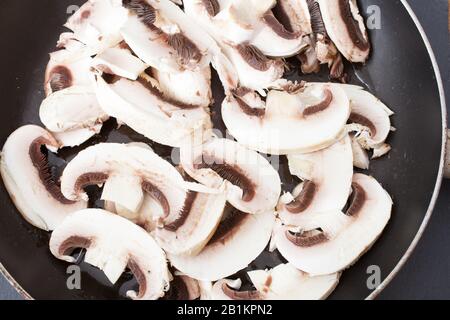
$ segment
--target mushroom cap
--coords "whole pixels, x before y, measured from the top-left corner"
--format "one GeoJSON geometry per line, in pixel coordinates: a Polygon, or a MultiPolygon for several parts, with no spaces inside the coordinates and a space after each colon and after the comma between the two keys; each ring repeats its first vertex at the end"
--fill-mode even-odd
{"type": "Polygon", "coordinates": [[[352,62],[359,62],[364,63],[368,58],[371,49],[370,42],[363,18],[361,17],[356,0],[316,0],[319,4],[323,19],[328,35],[336,46],[346,59],[352,62]]]}
{"type": "Polygon", "coordinates": [[[169,146],[175,147],[179,147],[192,137],[202,137],[204,131],[210,129],[212,126],[210,115],[205,109],[198,106],[192,106],[177,102],[171,101],[162,95],[156,85],[154,84],[155,80],[148,77],[149,81],[143,78],[139,81],[132,81],[127,79],[121,78],[113,83],[109,84],[101,77],[97,77],[97,97],[101,106],[106,113],[124,123],[137,132],[158,143],[169,146]]]}
{"type": "Polygon", "coordinates": [[[224,222],[204,249],[197,256],[178,256],[167,254],[172,265],[185,274],[195,279],[203,281],[215,281],[232,275],[245,268],[254,260],[258,257],[268,244],[274,223],[275,217],[273,211],[255,215],[234,212],[230,219],[224,222]]]}
{"type": "Polygon", "coordinates": [[[228,130],[240,143],[252,150],[270,154],[284,154],[313,152],[326,148],[340,139],[350,114],[350,103],[344,91],[338,87],[328,84],[308,84],[303,91],[295,93],[271,90],[268,94],[264,108],[259,107],[263,104],[260,98],[249,93],[242,97],[228,96],[222,104],[222,116],[228,130]]]}
{"type": "Polygon", "coordinates": [[[13,132],[7,140],[3,148],[0,168],[3,181],[10,196],[19,211],[28,222],[41,229],[46,230],[52,230],[63,221],[68,214],[87,207],[86,201],[80,201],[73,203],[63,197],[57,184],[53,181],[45,155],[40,150],[41,146],[46,145],[47,149],[57,150],[59,145],[53,136],[47,131],[38,126],[28,125],[20,128],[13,132]]]}
{"type": "Polygon", "coordinates": [[[100,209],[87,209],[70,214],[54,231],[50,239],[50,250],[56,258],[72,263],[76,262],[74,258],[68,254],[75,248],[86,248],[85,262],[101,269],[114,285],[127,267],[133,272],[140,286],[139,292],[129,291],[126,296],[138,300],[153,300],[163,297],[169,286],[169,273],[165,254],[159,247],[152,237],[142,229],[131,222],[123,218],[100,209]]]}
{"type": "Polygon", "coordinates": [[[325,212],[333,210],[342,210],[346,203],[351,190],[353,174],[353,155],[350,137],[347,134],[344,138],[328,148],[313,153],[290,155],[288,156],[290,172],[307,182],[295,189],[293,197],[297,198],[292,202],[284,203],[283,196],[278,207],[278,214],[285,225],[296,226],[300,225],[306,220],[311,219],[311,216],[319,212],[325,212]],[[312,194],[301,193],[306,188],[307,184],[313,184],[314,188],[312,194]]]}
{"type": "Polygon", "coordinates": [[[176,169],[168,162],[161,158],[151,150],[139,146],[109,143],[103,143],[88,148],[82,151],[66,166],[61,179],[61,185],[62,193],[69,199],[89,199],[83,188],[89,185],[101,184],[105,183],[101,199],[115,202],[133,212],[137,212],[141,206],[144,195],[143,190],[154,197],[167,212],[179,212],[183,207],[187,193],[188,185],[176,169]]]}
{"type": "Polygon", "coordinates": [[[263,213],[274,209],[281,193],[281,180],[279,174],[267,160],[256,152],[247,149],[232,140],[214,138],[199,147],[196,147],[192,150],[186,146],[181,149],[181,160],[183,168],[192,178],[209,187],[214,188],[218,188],[224,184],[227,196],[227,200],[236,208],[244,212],[254,214],[263,213]]]}
{"type": "Polygon", "coordinates": [[[275,227],[274,235],[276,246],[283,257],[296,267],[312,275],[324,275],[342,271],[356,262],[370,248],[380,235],[390,219],[392,207],[392,200],[390,196],[374,178],[361,174],[355,174],[353,180],[354,191],[355,195],[351,205],[346,214],[338,210],[329,212],[319,213],[311,217],[310,221],[305,222],[296,229],[301,231],[299,236],[292,234],[291,229],[280,224],[275,227]],[[315,231],[315,238],[302,235],[315,231]],[[287,239],[290,233],[292,239],[287,239]],[[298,240],[298,245],[294,244],[298,240]]]}

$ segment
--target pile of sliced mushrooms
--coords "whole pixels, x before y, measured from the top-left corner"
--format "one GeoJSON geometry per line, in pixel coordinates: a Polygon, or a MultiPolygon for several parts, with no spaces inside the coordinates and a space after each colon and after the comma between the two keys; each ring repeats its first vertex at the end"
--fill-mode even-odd
{"type": "Polygon", "coordinates": [[[371,47],[364,21],[354,0],[89,0],[64,24],[70,31],[61,34],[55,52],[51,53],[45,76],[45,99],[40,107],[42,126],[26,125],[13,132],[4,145],[1,160],[1,175],[11,197],[23,217],[35,227],[51,232],[50,251],[59,260],[75,263],[74,249],[85,248],[84,262],[102,270],[112,283],[116,283],[124,272],[132,271],[139,285],[139,290],[127,292],[129,299],[162,299],[171,288],[176,288],[180,299],[324,299],[336,288],[342,272],[356,262],[377,240],[391,217],[392,198],[373,177],[358,172],[369,168],[369,153],[374,159],[383,156],[391,149],[386,140],[393,129],[390,119],[393,112],[377,98],[361,87],[345,84],[344,63],[364,63],[368,59],[371,47]],[[87,147],[68,163],[60,177],[55,177],[50,168],[47,153],[78,146],[100,133],[103,125],[111,117],[157,144],[180,149],[180,163],[175,166],[161,157],[147,144],[137,142],[128,144],[102,143],[87,147]],[[332,83],[293,82],[283,78],[287,69],[286,58],[294,59],[303,74],[318,72],[322,64],[328,65],[332,83]],[[250,280],[246,285],[236,274],[247,268],[265,250],[278,251],[286,261],[272,269],[252,270],[246,274],[250,280]],[[279,173],[262,154],[287,157],[291,174],[302,182],[293,190],[285,190],[279,173]],[[212,116],[220,105],[222,119],[234,140],[220,138],[215,134],[212,116]],[[104,208],[88,208],[89,198],[85,188],[101,186],[104,208]],[[218,75],[226,96],[223,101],[214,101],[211,87],[212,67],[218,75]]]}

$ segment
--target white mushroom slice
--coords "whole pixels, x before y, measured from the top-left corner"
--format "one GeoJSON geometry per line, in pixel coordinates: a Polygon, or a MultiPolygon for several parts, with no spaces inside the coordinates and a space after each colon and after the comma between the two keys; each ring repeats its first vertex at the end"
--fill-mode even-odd
{"type": "Polygon", "coordinates": [[[127,296],[136,300],[155,300],[164,296],[169,286],[169,273],[165,255],[150,235],[139,227],[125,219],[100,209],[86,209],[72,214],[59,225],[52,234],[50,241],[50,249],[53,255],[57,258],[71,263],[75,263],[75,258],[69,255],[73,249],[80,248],[86,249],[85,262],[102,270],[110,281],[115,284],[126,268],[130,269],[139,284],[139,292],[128,291],[127,296]]]}
{"type": "Polygon", "coordinates": [[[45,82],[44,84],[46,96],[48,96],[53,93],[67,88],[73,86],[79,86],[86,87],[90,86],[94,83],[94,79],[93,75],[90,71],[90,65],[92,60],[90,51],[83,45],[78,42],[75,48],[63,49],[50,53],[50,60],[47,66],[45,76],[45,82]]]}
{"type": "Polygon", "coordinates": [[[106,121],[109,117],[101,108],[97,100],[96,94],[93,88],[87,87],[72,86],[52,94],[43,101],[40,107],[39,115],[42,122],[50,131],[59,133],[84,128],[91,128],[106,121]]]}
{"type": "Polygon", "coordinates": [[[256,47],[248,43],[240,43],[236,44],[230,43],[224,40],[225,31],[215,25],[210,13],[220,3],[216,2],[207,2],[195,0],[185,2],[184,6],[186,14],[197,21],[201,26],[207,32],[218,42],[226,56],[219,60],[226,64],[228,60],[233,64],[218,74],[222,74],[221,79],[227,89],[231,87],[233,90],[239,86],[260,92],[262,95],[265,89],[272,87],[278,87],[280,80],[284,73],[285,65],[283,61],[279,59],[269,59],[256,47]],[[236,82],[235,76],[238,78],[236,82]]]}
{"type": "Polygon", "coordinates": [[[315,71],[314,67],[316,67],[314,64],[316,59],[322,64],[327,64],[330,70],[330,78],[343,81],[345,76],[344,71],[344,67],[342,55],[339,52],[335,45],[330,38],[325,27],[319,3],[315,0],[301,0],[306,2],[309,10],[312,30],[313,32],[309,39],[305,39],[308,45],[307,50],[304,52],[307,56],[301,56],[301,59],[303,66],[302,68],[308,71],[304,63],[312,63],[310,66],[313,71],[315,71]],[[312,49],[314,46],[316,58],[314,56],[312,49]],[[314,39],[315,44],[312,44],[314,39]]]}
{"type": "Polygon", "coordinates": [[[205,281],[215,281],[232,275],[245,268],[260,255],[269,242],[275,219],[273,212],[274,211],[256,215],[246,214],[235,210],[223,221],[214,235],[205,248],[196,256],[176,256],[168,254],[169,259],[173,266],[187,275],[195,279],[205,281]]]}
{"type": "Polygon", "coordinates": [[[158,143],[174,147],[180,147],[187,140],[194,136],[202,137],[204,131],[209,130],[212,126],[210,115],[207,110],[199,106],[191,105],[168,98],[157,88],[155,80],[148,77],[144,79],[143,76],[136,81],[132,81],[122,78],[109,84],[101,77],[97,77],[97,96],[100,104],[105,112],[130,127],[137,132],[158,143]]]}
{"type": "Polygon", "coordinates": [[[289,264],[282,264],[270,270],[256,270],[247,273],[256,290],[246,291],[239,291],[241,286],[240,281],[223,280],[219,281],[213,286],[211,298],[217,300],[319,300],[326,299],[336,287],[339,281],[340,274],[336,273],[329,275],[312,277],[289,264]]]}
{"type": "Polygon", "coordinates": [[[122,39],[120,33],[120,29],[127,19],[127,12],[122,6],[122,0],[89,0],[73,15],[69,18],[65,26],[73,31],[75,39],[80,41],[97,52],[100,52],[107,48],[117,45],[122,39]]]}
{"type": "Polygon", "coordinates": [[[225,99],[222,105],[222,116],[228,130],[239,142],[250,149],[269,154],[282,154],[314,152],[327,147],[341,138],[343,130],[350,114],[350,103],[344,91],[334,86],[326,84],[311,84],[299,92],[292,93],[272,90],[268,94],[265,108],[258,107],[263,103],[251,93],[239,96],[230,96],[225,99]]]}
{"type": "Polygon", "coordinates": [[[218,227],[225,209],[226,199],[225,194],[217,194],[219,195],[190,192],[180,213],[174,217],[169,216],[162,227],[155,230],[153,234],[155,238],[162,248],[168,253],[175,255],[196,255],[204,248],[218,227]]]}
{"type": "Polygon", "coordinates": [[[128,20],[122,28],[121,33],[126,42],[137,55],[140,58],[149,65],[164,72],[179,72],[187,69],[192,70],[196,70],[199,66],[203,67],[210,63],[209,58],[203,59],[210,49],[195,41],[201,38],[202,31],[200,34],[195,28],[195,24],[188,24],[183,12],[178,6],[167,0],[158,1],[152,0],[128,0],[123,2],[124,7],[128,9],[129,13],[128,20]]]}
{"type": "Polygon", "coordinates": [[[349,127],[352,131],[353,127],[357,132],[356,139],[365,149],[375,149],[384,145],[392,128],[390,118],[394,113],[379,99],[359,86],[335,84],[337,86],[341,87],[346,93],[350,100],[351,112],[349,122],[354,125],[349,127]]]}
{"type": "Polygon", "coordinates": [[[275,228],[274,236],[278,250],[289,262],[299,269],[313,275],[324,275],[341,271],[352,265],[371,247],[381,234],[390,219],[392,206],[392,201],[390,196],[374,178],[360,174],[355,174],[353,180],[353,192],[348,210],[345,214],[338,210],[314,215],[294,231],[288,227],[280,225],[275,228]]]}
{"type": "Polygon", "coordinates": [[[88,196],[83,190],[86,186],[93,185],[105,184],[102,196],[103,200],[111,201],[133,212],[137,212],[141,206],[145,192],[159,202],[165,213],[165,217],[176,215],[183,210],[190,186],[186,182],[175,168],[152,151],[139,146],[105,143],[90,147],[81,152],[66,166],[61,179],[62,192],[67,198],[72,200],[81,199],[87,200],[88,196]]]}
{"type": "Polygon", "coordinates": [[[123,42],[118,46],[113,48],[109,48],[105,50],[96,56],[92,61],[91,65],[98,70],[110,74],[114,74],[126,78],[133,80],[137,79],[139,75],[147,69],[147,65],[138,58],[133,55],[124,42],[123,42]]]}
{"type": "Polygon", "coordinates": [[[60,188],[52,176],[45,154],[42,153],[41,147],[45,146],[52,151],[57,150],[60,146],[51,134],[38,126],[28,125],[20,128],[10,135],[3,148],[1,159],[1,174],[7,190],[16,206],[19,211],[28,222],[41,229],[49,231],[54,229],[57,225],[61,223],[68,214],[87,207],[87,203],[83,201],[74,202],[67,199],[62,195],[60,188]]]}
{"type": "MultiPolygon", "coordinates": [[[[271,10],[277,3],[273,0],[256,1],[240,0],[233,0],[231,1],[218,1],[220,10],[215,16],[210,17],[218,31],[222,33],[224,40],[228,41],[236,45],[238,44],[247,43],[256,47],[265,55],[272,57],[287,57],[292,56],[300,52],[304,46],[302,39],[302,34],[288,31],[278,20],[273,14],[271,10]],[[277,43],[276,47],[272,43],[277,43]]],[[[208,7],[203,4],[206,9],[208,7]]]]}
{"type": "Polygon", "coordinates": [[[306,0],[278,0],[277,4],[273,10],[275,16],[280,16],[280,21],[287,25],[288,30],[292,32],[300,32],[305,35],[311,34],[313,32],[311,24],[311,18],[307,2],[306,0]]]}
{"type": "Polygon", "coordinates": [[[287,30],[291,32],[296,32],[302,34],[305,46],[299,54],[298,57],[301,62],[301,68],[303,73],[307,74],[312,73],[316,73],[320,71],[320,65],[316,51],[316,41],[311,22],[311,14],[310,14],[307,0],[278,0],[276,7],[272,10],[277,18],[281,21],[287,30]]]}
{"type": "Polygon", "coordinates": [[[227,199],[234,207],[244,212],[254,214],[263,213],[274,209],[281,192],[281,181],[278,173],[265,158],[255,152],[248,150],[232,140],[224,139],[212,139],[212,140],[193,150],[187,147],[182,148],[181,153],[181,160],[183,168],[187,174],[196,180],[205,185],[212,188],[217,188],[224,184],[226,189],[227,199]]]}
{"type": "Polygon", "coordinates": [[[152,70],[152,75],[158,82],[160,90],[169,98],[175,101],[183,102],[188,105],[196,105],[207,109],[212,103],[213,100],[211,86],[211,69],[209,65],[200,70],[194,71],[187,70],[179,73],[172,73],[162,72],[155,69],[152,70]]]}
{"type": "Polygon", "coordinates": [[[326,149],[314,153],[291,155],[288,156],[290,172],[305,181],[293,192],[294,200],[287,203],[280,202],[278,206],[278,214],[285,225],[299,226],[306,220],[311,219],[311,216],[319,212],[325,212],[333,210],[342,210],[346,204],[351,188],[353,173],[353,156],[350,137],[349,139],[348,134],[345,138],[326,149]]]}
{"type": "Polygon", "coordinates": [[[364,63],[368,58],[371,47],[364,21],[360,14],[356,0],[316,0],[319,4],[325,26],[329,36],[336,46],[346,59],[352,62],[359,62],[364,63]]]}
{"type": "Polygon", "coordinates": [[[61,146],[68,147],[75,147],[80,145],[87,141],[95,135],[100,133],[103,125],[99,124],[89,128],[76,129],[72,130],[63,132],[57,132],[53,133],[54,138],[58,141],[61,146]]]}
{"type": "Polygon", "coordinates": [[[233,64],[236,70],[239,80],[239,86],[253,90],[265,95],[264,89],[271,88],[280,87],[282,83],[281,79],[285,71],[285,63],[279,59],[268,59],[257,47],[246,44],[241,44],[234,46],[223,44],[222,46],[227,56],[233,64]]]}
{"type": "Polygon", "coordinates": [[[367,152],[361,145],[357,140],[356,136],[351,136],[352,145],[353,157],[353,163],[354,167],[364,170],[368,170],[370,166],[370,162],[369,157],[367,152]]]}

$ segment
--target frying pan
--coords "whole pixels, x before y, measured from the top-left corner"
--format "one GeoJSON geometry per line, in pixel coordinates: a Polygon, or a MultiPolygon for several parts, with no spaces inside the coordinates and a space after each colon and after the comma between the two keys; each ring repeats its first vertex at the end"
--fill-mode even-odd
{"type": "MultiPolygon", "coordinates": [[[[414,249],[421,236],[433,210],[443,175],[445,146],[447,136],[445,103],[441,79],[434,56],[424,32],[406,1],[396,0],[360,0],[359,5],[364,14],[369,5],[377,5],[381,10],[381,30],[369,30],[373,48],[370,61],[364,66],[346,66],[351,83],[363,85],[382,100],[396,112],[392,124],[398,129],[391,137],[389,142],[394,148],[388,156],[372,162],[369,174],[377,178],[393,197],[395,203],[392,218],[383,235],[370,251],[351,268],[343,273],[340,284],[330,299],[356,299],[375,298],[396,274],[414,249]],[[374,265],[379,266],[383,283],[372,292],[367,285],[368,267],[374,265]]],[[[40,124],[38,113],[39,106],[44,96],[43,89],[44,70],[48,60],[48,53],[54,50],[56,41],[72,5],[80,5],[86,0],[2,0],[0,6],[0,37],[2,41],[0,53],[0,95],[1,99],[0,120],[0,144],[4,142],[11,132],[25,124],[40,124]]],[[[36,229],[23,220],[1,183],[0,193],[0,270],[17,290],[26,298],[45,299],[122,299],[129,288],[136,284],[130,275],[126,275],[113,287],[99,271],[82,263],[82,290],[67,290],[66,264],[53,258],[48,249],[49,234],[36,229]]],[[[149,141],[125,127],[117,130],[114,121],[109,121],[101,134],[79,148],[62,151],[58,157],[51,155],[49,159],[57,174],[76,153],[87,146],[100,142],[149,141]]],[[[253,268],[264,268],[281,262],[279,257],[265,253],[252,264],[253,268]]],[[[289,76],[296,79],[329,81],[324,69],[319,75],[303,77],[296,73],[289,76]]],[[[213,85],[217,111],[223,96],[219,81],[215,79],[213,85]]],[[[170,158],[171,149],[151,144],[162,157],[170,158]]],[[[291,186],[295,183],[286,173],[286,165],[282,160],[281,173],[286,184],[291,186]]],[[[218,112],[214,124],[223,129],[218,112]]]]}

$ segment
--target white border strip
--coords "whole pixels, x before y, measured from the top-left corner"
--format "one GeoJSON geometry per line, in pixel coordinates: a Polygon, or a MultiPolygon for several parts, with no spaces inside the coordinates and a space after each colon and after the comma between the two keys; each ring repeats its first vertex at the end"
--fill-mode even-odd
{"type": "MultiPolygon", "coordinates": [[[[414,12],[406,0],[400,0],[413,20],[425,43],[433,65],[440,94],[442,118],[443,116],[442,127],[443,134],[442,139],[442,143],[441,162],[436,184],[431,201],[424,219],[416,235],[408,249],[396,266],[378,288],[373,291],[365,300],[373,300],[385,289],[401,269],[414,251],[428,224],[437,201],[442,183],[445,159],[447,136],[447,118],[446,99],[441,75],[437,61],[429,40],[422,26],[414,12]]],[[[35,299],[30,295],[20,286],[15,279],[11,277],[4,267],[0,263],[0,274],[2,273],[10,284],[26,299],[35,299]]]]}
{"type": "Polygon", "coordinates": [[[431,58],[440,94],[442,117],[442,128],[443,134],[442,138],[441,161],[437,180],[431,201],[423,221],[415,237],[406,252],[388,276],[376,290],[365,299],[369,300],[373,300],[380,294],[393,279],[404,265],[414,251],[426,228],[429,222],[437,201],[442,183],[444,169],[447,137],[447,116],[446,99],[441,75],[437,61],[429,40],[422,26],[414,12],[406,0],[400,0],[410,15],[422,37],[431,58]]]}

